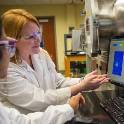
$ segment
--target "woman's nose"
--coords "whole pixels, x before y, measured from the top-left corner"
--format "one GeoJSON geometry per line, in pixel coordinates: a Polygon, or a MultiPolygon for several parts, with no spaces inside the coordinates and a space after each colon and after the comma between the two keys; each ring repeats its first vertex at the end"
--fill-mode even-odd
{"type": "Polygon", "coordinates": [[[37,35],[36,34],[34,38],[37,42],[41,43],[41,36],[42,35],[38,34],[37,35]]]}

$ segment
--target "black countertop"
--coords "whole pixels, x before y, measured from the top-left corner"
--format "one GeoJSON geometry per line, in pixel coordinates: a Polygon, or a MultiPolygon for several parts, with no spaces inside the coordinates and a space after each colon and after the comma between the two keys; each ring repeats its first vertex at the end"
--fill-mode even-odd
{"type": "Polygon", "coordinates": [[[110,117],[100,106],[100,102],[110,98],[112,98],[119,95],[124,94],[124,92],[120,92],[117,87],[115,90],[110,90],[96,91],[84,92],[82,93],[85,98],[86,102],[87,103],[83,106],[80,106],[79,110],[75,116],[75,118],[71,121],[66,124],[115,124],[115,123],[110,117]],[[79,122],[79,120],[81,121],[83,122],[79,122]]]}

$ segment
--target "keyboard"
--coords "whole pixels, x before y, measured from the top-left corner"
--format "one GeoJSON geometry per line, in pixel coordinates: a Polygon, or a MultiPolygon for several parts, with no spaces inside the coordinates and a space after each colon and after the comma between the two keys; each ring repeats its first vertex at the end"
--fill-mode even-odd
{"type": "Polygon", "coordinates": [[[124,124],[124,98],[119,97],[115,97],[115,98],[108,99],[104,101],[101,102],[100,105],[112,118],[117,124],[124,124]]]}

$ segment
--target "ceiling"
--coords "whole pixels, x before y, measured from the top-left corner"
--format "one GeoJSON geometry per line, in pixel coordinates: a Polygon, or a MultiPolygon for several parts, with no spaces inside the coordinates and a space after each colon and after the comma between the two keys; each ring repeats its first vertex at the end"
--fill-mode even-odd
{"type": "Polygon", "coordinates": [[[36,5],[43,4],[80,4],[84,2],[84,0],[0,0],[0,5],[25,5],[38,4],[36,5]]]}

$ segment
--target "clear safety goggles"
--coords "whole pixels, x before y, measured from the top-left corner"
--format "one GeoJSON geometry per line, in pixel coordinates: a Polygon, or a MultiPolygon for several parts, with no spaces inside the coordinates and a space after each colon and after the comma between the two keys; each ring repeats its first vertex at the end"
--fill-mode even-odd
{"type": "Polygon", "coordinates": [[[7,49],[10,56],[11,58],[11,55],[14,55],[16,50],[16,40],[3,40],[1,41],[0,42],[0,48],[6,48],[7,49]]]}
{"type": "Polygon", "coordinates": [[[31,34],[26,36],[26,35],[21,37],[21,39],[30,40],[36,40],[41,43],[41,36],[42,36],[40,31],[36,31],[38,32],[34,32],[31,34]]]}

